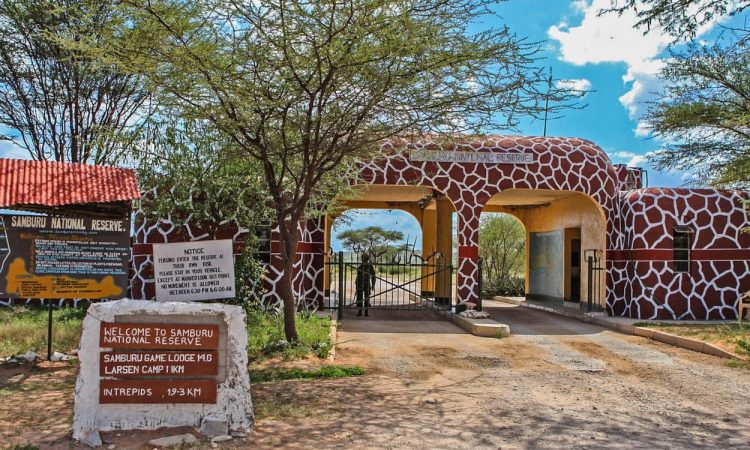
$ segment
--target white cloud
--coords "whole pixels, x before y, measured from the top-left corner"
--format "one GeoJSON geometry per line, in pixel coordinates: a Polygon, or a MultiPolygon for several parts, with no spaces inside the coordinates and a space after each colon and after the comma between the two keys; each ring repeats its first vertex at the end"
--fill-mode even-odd
{"type": "Polygon", "coordinates": [[[643,154],[640,154],[628,151],[615,151],[613,152],[608,152],[611,159],[616,163],[623,163],[628,166],[633,167],[640,166],[647,161],[647,156],[643,154]]]}
{"type": "Polygon", "coordinates": [[[23,159],[31,159],[30,154],[25,150],[13,143],[8,141],[0,141],[0,158],[23,159]]]}
{"type": "MultiPolygon", "coordinates": [[[[653,28],[647,34],[634,26],[637,21],[636,13],[632,10],[628,10],[621,15],[614,13],[599,15],[600,11],[611,6],[611,0],[572,0],[571,8],[584,14],[579,26],[571,26],[566,19],[548,29],[548,36],[559,43],[561,60],[578,66],[589,64],[612,63],[624,63],[628,69],[622,80],[628,91],[619,98],[620,103],[626,108],[631,118],[639,122],[633,132],[640,137],[647,135],[647,126],[640,120],[646,110],[646,104],[663,86],[657,75],[665,63],[659,56],[673,40],[672,36],[658,28],[653,28]]],[[[699,28],[697,35],[703,35],[724,18],[717,19],[699,28]]]]}
{"type": "Polygon", "coordinates": [[[571,4],[571,8],[575,11],[580,13],[585,12],[586,8],[588,8],[589,4],[589,0],[572,0],[571,4]]]}
{"type": "Polygon", "coordinates": [[[560,42],[561,60],[577,65],[592,64],[607,62],[625,62],[630,66],[635,66],[656,57],[670,42],[670,37],[664,33],[652,32],[644,36],[643,32],[632,25],[638,20],[634,12],[629,11],[620,16],[616,14],[598,15],[599,11],[610,6],[610,0],[595,0],[591,3],[573,2],[574,8],[579,9],[584,16],[580,25],[573,27],[563,23],[550,27],[548,34],[551,38],[560,42]]]}
{"type": "Polygon", "coordinates": [[[556,87],[562,89],[570,89],[576,91],[589,91],[591,88],[591,82],[587,79],[566,79],[564,80],[560,80],[556,82],[556,87]]]}

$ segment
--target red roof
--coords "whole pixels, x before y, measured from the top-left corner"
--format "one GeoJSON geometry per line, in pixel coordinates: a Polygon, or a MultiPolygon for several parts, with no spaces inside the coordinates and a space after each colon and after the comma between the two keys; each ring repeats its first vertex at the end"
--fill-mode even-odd
{"type": "Polygon", "coordinates": [[[0,207],[11,207],[25,205],[35,205],[53,207],[57,206],[127,201],[140,198],[136,176],[133,170],[113,167],[45,161],[6,159],[0,158],[0,207]]]}

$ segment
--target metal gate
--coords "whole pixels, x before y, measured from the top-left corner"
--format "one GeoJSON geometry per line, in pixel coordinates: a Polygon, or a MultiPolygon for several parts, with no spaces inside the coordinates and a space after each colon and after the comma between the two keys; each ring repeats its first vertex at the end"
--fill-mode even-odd
{"type": "Polygon", "coordinates": [[[360,312],[372,310],[412,310],[431,309],[450,310],[452,305],[453,291],[453,266],[440,264],[440,256],[437,252],[426,259],[410,250],[382,249],[377,252],[330,252],[326,266],[329,283],[327,307],[338,309],[338,317],[342,320],[345,309],[354,309],[360,312]]]}
{"type": "Polygon", "coordinates": [[[587,274],[588,278],[587,285],[587,312],[598,311],[602,311],[601,302],[601,295],[605,272],[602,263],[602,250],[589,249],[584,252],[585,259],[587,264],[587,274]]]}

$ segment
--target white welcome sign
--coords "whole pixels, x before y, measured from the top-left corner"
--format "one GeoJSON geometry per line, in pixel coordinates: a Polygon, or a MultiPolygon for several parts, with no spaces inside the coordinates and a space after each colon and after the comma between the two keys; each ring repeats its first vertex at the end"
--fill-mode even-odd
{"type": "Polygon", "coordinates": [[[502,164],[531,164],[535,162],[534,154],[530,153],[511,153],[477,152],[446,151],[426,150],[414,150],[409,153],[409,160],[414,161],[439,162],[460,163],[479,163],[502,164]]]}
{"type": "Polygon", "coordinates": [[[160,244],[153,244],[154,276],[156,284],[156,300],[161,301],[188,301],[230,298],[235,296],[235,283],[232,240],[212,240],[180,243],[160,244]]]}

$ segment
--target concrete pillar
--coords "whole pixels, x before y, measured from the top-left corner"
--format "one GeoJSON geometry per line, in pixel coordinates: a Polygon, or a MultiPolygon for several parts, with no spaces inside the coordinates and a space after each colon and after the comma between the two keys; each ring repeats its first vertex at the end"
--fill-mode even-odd
{"type": "MultiPolygon", "coordinates": [[[[445,266],[452,264],[452,249],[453,245],[452,236],[453,232],[452,221],[453,206],[448,198],[440,197],[435,200],[436,204],[436,237],[437,251],[441,253],[441,258],[437,261],[440,265],[445,266]]],[[[450,301],[452,292],[451,276],[449,271],[442,271],[435,278],[435,293],[436,301],[450,301]]]]}
{"type": "MultiPolygon", "coordinates": [[[[437,250],[436,231],[436,209],[424,209],[422,215],[421,227],[422,235],[422,254],[426,264],[435,264],[436,260],[433,258],[427,261],[427,257],[437,250]]],[[[432,297],[435,293],[435,280],[433,276],[428,275],[435,270],[424,266],[422,270],[421,290],[423,295],[432,297]]]]}

